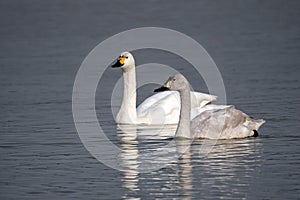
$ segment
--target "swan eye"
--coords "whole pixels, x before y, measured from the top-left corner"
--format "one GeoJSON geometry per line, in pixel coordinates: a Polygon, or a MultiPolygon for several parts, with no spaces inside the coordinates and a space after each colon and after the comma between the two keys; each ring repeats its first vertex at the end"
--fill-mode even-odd
{"type": "Polygon", "coordinates": [[[128,56],[124,57],[127,59],[128,59],[128,56]]]}

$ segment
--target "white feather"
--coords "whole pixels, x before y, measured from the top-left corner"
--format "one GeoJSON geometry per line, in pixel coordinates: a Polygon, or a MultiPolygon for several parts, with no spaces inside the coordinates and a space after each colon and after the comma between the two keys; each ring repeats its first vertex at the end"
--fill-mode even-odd
{"type": "MultiPolygon", "coordinates": [[[[174,124],[178,123],[179,119],[180,105],[180,98],[179,93],[175,91],[171,91],[161,92],[154,95],[148,98],[142,102],[136,109],[136,81],[135,62],[133,56],[128,52],[123,52],[121,55],[122,59],[126,58],[123,65],[120,67],[123,71],[124,91],[122,103],[121,107],[118,113],[116,118],[116,122],[122,124],[174,124]]],[[[195,92],[191,92],[191,109],[194,113],[198,113],[199,109],[204,106],[208,103],[212,101],[216,100],[217,97],[212,95],[195,92]]]]}

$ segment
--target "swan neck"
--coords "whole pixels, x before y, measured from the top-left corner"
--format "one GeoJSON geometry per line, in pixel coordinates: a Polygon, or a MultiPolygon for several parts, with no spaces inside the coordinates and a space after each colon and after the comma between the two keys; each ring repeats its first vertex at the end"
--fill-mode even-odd
{"type": "Polygon", "coordinates": [[[191,115],[190,117],[191,109],[191,104],[190,93],[190,89],[191,88],[187,87],[184,89],[179,91],[180,95],[180,100],[181,105],[180,112],[179,121],[176,133],[176,137],[192,138],[191,137],[190,125],[191,115]]]}
{"type": "Polygon", "coordinates": [[[135,123],[136,121],[137,116],[136,105],[136,78],[135,65],[130,67],[125,68],[127,69],[123,69],[123,80],[124,84],[123,93],[123,98],[121,107],[119,113],[119,121],[122,123],[135,123]]]}

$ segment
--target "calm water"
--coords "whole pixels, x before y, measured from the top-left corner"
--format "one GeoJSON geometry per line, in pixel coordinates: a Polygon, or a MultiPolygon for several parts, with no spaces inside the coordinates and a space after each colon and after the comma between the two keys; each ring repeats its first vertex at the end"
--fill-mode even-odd
{"type": "MultiPolygon", "coordinates": [[[[300,135],[299,131],[300,83],[300,36],[300,3],[296,1],[269,0],[265,1],[197,1],[190,3],[167,1],[151,1],[147,2],[133,1],[44,1],[0,1],[0,109],[1,113],[0,128],[0,199],[160,199],[242,199],[300,199],[300,135]],[[142,153],[162,148],[171,141],[164,138],[157,139],[145,136],[132,138],[118,128],[114,122],[110,108],[110,100],[101,95],[111,91],[112,87],[106,80],[116,80],[122,76],[121,71],[107,69],[105,78],[100,81],[96,97],[96,105],[99,122],[104,126],[108,138],[122,150],[117,159],[128,167],[125,171],[114,170],[104,165],[91,156],[80,141],[74,125],[72,114],[72,90],[77,70],[85,56],[99,43],[111,35],[132,28],[144,26],[155,26],[175,29],[192,37],[205,47],[216,63],[223,77],[227,94],[227,101],[252,116],[266,119],[267,123],[260,129],[260,137],[244,139],[218,141],[210,153],[204,157],[198,152],[206,140],[197,140],[186,150],[188,141],[177,141],[168,149],[171,153],[163,151],[156,163],[168,161],[163,168],[147,173],[139,173],[140,162],[139,157],[142,153]],[[176,159],[173,155],[185,152],[180,159],[176,159]]],[[[195,90],[208,92],[203,80],[197,80],[185,61],[169,53],[152,50],[134,51],[137,64],[157,62],[172,66],[189,77],[195,90]]],[[[155,85],[149,85],[138,89],[138,102],[151,95],[155,85]]],[[[150,127],[138,127],[137,133],[152,132],[150,127]]]]}

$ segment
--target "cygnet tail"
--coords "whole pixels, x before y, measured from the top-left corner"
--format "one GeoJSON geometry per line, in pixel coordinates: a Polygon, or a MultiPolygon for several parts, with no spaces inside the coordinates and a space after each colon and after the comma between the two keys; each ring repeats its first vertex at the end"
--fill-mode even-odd
{"type": "Polygon", "coordinates": [[[257,119],[259,120],[255,120],[256,128],[255,130],[258,130],[260,127],[261,126],[266,122],[264,119],[257,119]]]}
{"type": "Polygon", "coordinates": [[[246,125],[249,129],[258,131],[258,130],[260,127],[261,126],[265,123],[265,120],[261,119],[256,119],[248,118],[246,121],[246,125]]]}

